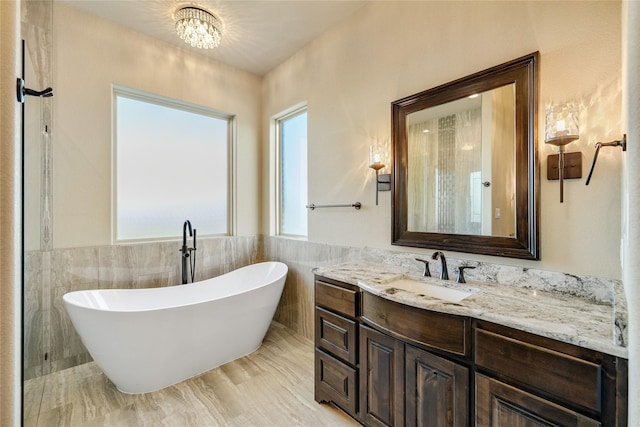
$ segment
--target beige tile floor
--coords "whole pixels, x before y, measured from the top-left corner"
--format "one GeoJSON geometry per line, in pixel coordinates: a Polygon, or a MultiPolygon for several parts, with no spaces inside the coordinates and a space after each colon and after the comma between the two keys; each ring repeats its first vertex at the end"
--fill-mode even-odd
{"type": "Polygon", "coordinates": [[[130,395],[119,392],[94,363],[85,364],[25,382],[25,427],[71,426],[244,426],[358,426],[356,422],[340,411],[329,405],[314,402],[313,365],[313,342],[274,321],[260,349],[250,355],[175,385],[153,393],[130,395]]]}

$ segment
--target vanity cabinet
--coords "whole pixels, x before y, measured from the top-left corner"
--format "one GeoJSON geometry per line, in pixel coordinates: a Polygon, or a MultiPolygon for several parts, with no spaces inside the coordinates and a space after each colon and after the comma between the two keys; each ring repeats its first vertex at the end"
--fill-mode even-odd
{"type": "Polygon", "coordinates": [[[474,323],[474,358],[476,369],[475,409],[477,426],[547,425],[568,426],[626,426],[627,384],[627,360],[580,347],[476,319],[474,323]]]}
{"type": "Polygon", "coordinates": [[[368,426],[400,426],[404,424],[404,343],[387,335],[362,325],[360,331],[360,367],[362,372],[360,381],[361,421],[368,426]]]}
{"type": "Polygon", "coordinates": [[[413,427],[426,426],[441,426],[464,427],[468,426],[469,376],[469,369],[462,365],[437,356],[432,353],[407,345],[405,357],[405,384],[406,408],[405,425],[413,427]]]}
{"type": "Polygon", "coordinates": [[[627,360],[599,352],[481,320],[411,307],[362,291],[358,287],[316,276],[315,337],[316,351],[315,394],[318,402],[332,402],[366,426],[503,426],[624,427],[627,421],[627,360]]]}
{"type": "Polygon", "coordinates": [[[371,325],[379,330],[362,325],[360,329],[360,367],[361,373],[360,396],[362,423],[372,426],[440,426],[467,427],[469,418],[469,390],[470,370],[464,363],[469,361],[470,320],[465,318],[427,311],[399,304],[364,292],[362,296],[362,323],[371,325]],[[447,357],[440,357],[435,352],[447,357]]]}
{"type": "Polygon", "coordinates": [[[362,420],[365,425],[376,426],[446,426],[463,427],[467,425],[469,371],[466,367],[405,343],[363,325],[360,330],[361,368],[360,400],[362,404],[362,420]]]}
{"type": "Polygon", "coordinates": [[[337,405],[354,418],[358,418],[358,341],[359,291],[357,287],[328,279],[316,277],[315,285],[315,400],[319,402],[331,402],[337,405]]]}
{"type": "Polygon", "coordinates": [[[508,427],[519,426],[560,426],[595,427],[603,425],[596,421],[545,399],[541,398],[517,388],[481,374],[476,374],[476,426],[508,427]]]}

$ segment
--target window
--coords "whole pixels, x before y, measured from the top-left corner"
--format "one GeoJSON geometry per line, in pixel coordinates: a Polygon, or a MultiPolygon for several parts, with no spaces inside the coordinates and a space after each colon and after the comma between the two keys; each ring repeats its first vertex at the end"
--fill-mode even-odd
{"type": "Polygon", "coordinates": [[[307,236],[307,230],[307,116],[306,109],[299,109],[276,120],[277,126],[279,157],[279,234],[284,235],[307,236]]]}
{"type": "Polygon", "coordinates": [[[201,235],[229,234],[229,153],[232,116],[221,114],[210,109],[114,86],[114,192],[114,241],[157,240],[182,236],[182,223],[188,218],[201,235]]]}

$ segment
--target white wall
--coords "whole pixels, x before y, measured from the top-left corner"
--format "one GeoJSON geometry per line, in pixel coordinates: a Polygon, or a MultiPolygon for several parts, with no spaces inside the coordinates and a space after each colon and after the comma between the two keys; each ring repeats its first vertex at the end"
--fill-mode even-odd
{"type": "MultiPolygon", "coordinates": [[[[260,78],[106,21],[54,2],[54,105],[53,142],[54,146],[53,235],[55,248],[108,245],[111,241],[111,84],[121,85],[205,106],[236,115],[237,125],[237,235],[250,235],[259,233],[259,175],[260,78]]],[[[167,171],[178,179],[189,174],[189,152],[177,160],[175,170],[167,171]]],[[[177,234],[181,224],[176,224],[177,234]]]]}
{"type": "MultiPolygon", "coordinates": [[[[267,75],[263,85],[263,134],[269,135],[269,117],[301,101],[308,101],[309,201],[317,204],[363,202],[362,211],[331,209],[309,212],[309,241],[343,245],[403,249],[390,245],[391,221],[390,192],[380,193],[380,206],[375,206],[373,172],[367,166],[369,145],[390,140],[390,102],[533,52],[540,51],[539,98],[539,147],[541,182],[541,262],[469,255],[460,257],[529,266],[549,270],[619,279],[621,275],[620,259],[621,157],[619,150],[602,151],[592,183],[587,188],[584,184],[596,141],[607,141],[621,137],[621,6],[619,2],[383,2],[372,3],[314,41],[267,75]],[[567,148],[569,152],[581,150],[583,154],[583,180],[565,182],[564,204],[559,204],[559,181],[546,181],[546,156],[555,152],[554,148],[544,146],[544,107],[547,102],[581,101],[585,107],[581,115],[581,139],[567,148]]],[[[265,141],[263,148],[263,194],[269,194],[269,148],[265,141]]],[[[267,212],[271,200],[263,199],[263,210],[267,212]]],[[[263,230],[268,230],[270,218],[263,218],[263,230]]]]}

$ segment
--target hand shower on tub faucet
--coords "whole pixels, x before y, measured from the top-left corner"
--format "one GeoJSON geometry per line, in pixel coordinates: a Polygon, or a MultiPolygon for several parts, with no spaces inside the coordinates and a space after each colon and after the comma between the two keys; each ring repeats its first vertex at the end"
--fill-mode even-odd
{"type": "MultiPolygon", "coordinates": [[[[182,252],[182,284],[188,283],[187,262],[187,258],[190,258],[191,252],[196,250],[196,229],[192,229],[192,226],[189,220],[186,220],[183,225],[183,236],[182,247],[179,252],[182,252]],[[186,242],[186,235],[187,227],[189,232],[189,236],[193,238],[193,248],[188,248],[186,242]]],[[[194,280],[195,266],[195,253],[191,258],[191,262],[189,262],[189,266],[191,271],[191,278],[192,284],[194,280]]]]}

